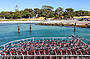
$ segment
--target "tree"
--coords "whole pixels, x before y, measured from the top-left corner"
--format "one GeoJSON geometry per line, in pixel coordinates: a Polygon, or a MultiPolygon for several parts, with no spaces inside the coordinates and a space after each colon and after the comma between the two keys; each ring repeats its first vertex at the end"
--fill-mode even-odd
{"type": "Polygon", "coordinates": [[[5,17],[8,19],[13,19],[14,17],[14,12],[11,11],[7,13],[9,14],[5,17]]]}
{"type": "Polygon", "coordinates": [[[75,15],[78,16],[89,16],[90,15],[89,11],[79,10],[80,11],[75,11],[75,15]]]}
{"type": "Polygon", "coordinates": [[[6,17],[7,17],[9,13],[6,11],[2,11],[1,14],[4,19],[6,19],[6,17]]]}
{"type": "Polygon", "coordinates": [[[88,15],[90,16],[90,11],[88,11],[88,15]]]}
{"type": "Polygon", "coordinates": [[[34,16],[34,11],[31,9],[25,8],[27,9],[24,9],[23,13],[23,17],[28,18],[30,18],[34,16]]]}
{"type": "Polygon", "coordinates": [[[53,10],[54,8],[52,6],[44,5],[43,4],[42,9],[53,10]]]}
{"type": "Polygon", "coordinates": [[[39,8],[34,8],[34,13],[36,16],[36,17],[40,16],[40,12],[41,12],[39,8]]]}
{"type": "Polygon", "coordinates": [[[40,13],[41,15],[42,16],[48,18],[54,17],[54,13],[53,9],[55,9],[51,6],[43,5],[40,13]]]}
{"type": "Polygon", "coordinates": [[[45,9],[41,9],[41,11],[40,16],[48,18],[50,18],[54,17],[54,11],[45,9]]]}
{"type": "Polygon", "coordinates": [[[64,15],[67,19],[68,18],[72,19],[75,14],[74,11],[74,9],[70,8],[66,8],[68,9],[65,9],[64,15]]]}
{"type": "Polygon", "coordinates": [[[63,13],[63,8],[62,7],[58,7],[55,11],[55,16],[58,17],[62,16],[64,12],[63,13]]]}
{"type": "Polygon", "coordinates": [[[21,11],[17,11],[15,12],[14,13],[14,17],[12,18],[17,19],[20,18],[18,19],[22,18],[22,14],[21,11]]]}
{"type": "Polygon", "coordinates": [[[65,17],[63,18],[68,18],[72,19],[74,15],[75,16],[90,16],[90,11],[81,10],[77,11],[74,12],[74,9],[70,8],[66,8],[64,12],[62,7],[58,7],[54,12],[53,8],[54,9],[52,6],[44,5],[43,4],[42,9],[36,8],[34,8],[34,10],[30,8],[26,8],[26,9],[20,11],[18,10],[18,6],[16,6],[16,11],[15,12],[9,11],[4,11],[0,12],[0,18],[9,19],[16,19],[20,18],[18,19],[23,18],[31,18],[35,16],[38,17],[53,18],[52,17],[58,18],[63,15],[65,17]]]}

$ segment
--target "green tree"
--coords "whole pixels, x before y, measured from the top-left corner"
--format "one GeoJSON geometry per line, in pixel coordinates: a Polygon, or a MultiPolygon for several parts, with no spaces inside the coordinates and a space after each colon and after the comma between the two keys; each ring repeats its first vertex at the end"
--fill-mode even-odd
{"type": "Polygon", "coordinates": [[[9,14],[5,17],[8,19],[13,19],[14,17],[14,12],[11,11],[7,13],[9,14]]]}
{"type": "Polygon", "coordinates": [[[41,10],[40,13],[41,16],[48,18],[54,17],[54,13],[53,9],[55,9],[51,6],[43,5],[41,10]]]}
{"type": "Polygon", "coordinates": [[[75,16],[89,16],[90,15],[89,11],[79,10],[80,11],[75,11],[75,16]]]}
{"type": "Polygon", "coordinates": [[[88,11],[88,15],[90,16],[90,11],[88,11]]]}
{"type": "Polygon", "coordinates": [[[43,4],[42,9],[53,10],[54,8],[52,6],[44,5],[43,4]]]}
{"type": "Polygon", "coordinates": [[[36,16],[37,17],[41,16],[40,15],[41,10],[38,8],[34,8],[34,13],[36,16]]]}
{"type": "Polygon", "coordinates": [[[75,14],[74,9],[70,8],[66,8],[68,9],[65,9],[64,15],[67,19],[68,18],[72,19],[75,14]]]}
{"type": "Polygon", "coordinates": [[[14,13],[14,17],[12,18],[17,19],[20,18],[18,19],[22,18],[22,14],[21,11],[17,11],[15,12],[14,13]]]}
{"type": "Polygon", "coordinates": [[[40,15],[47,18],[51,18],[54,17],[54,11],[45,9],[41,9],[41,11],[40,15]]]}
{"type": "Polygon", "coordinates": [[[9,13],[6,11],[2,11],[1,14],[4,19],[6,19],[6,17],[7,17],[9,13]]]}
{"type": "Polygon", "coordinates": [[[64,12],[62,7],[58,7],[55,11],[55,16],[58,17],[62,16],[64,12]]]}
{"type": "Polygon", "coordinates": [[[34,16],[34,11],[31,9],[27,9],[29,8],[25,9],[24,9],[23,13],[23,17],[26,18],[30,18],[34,16]]]}

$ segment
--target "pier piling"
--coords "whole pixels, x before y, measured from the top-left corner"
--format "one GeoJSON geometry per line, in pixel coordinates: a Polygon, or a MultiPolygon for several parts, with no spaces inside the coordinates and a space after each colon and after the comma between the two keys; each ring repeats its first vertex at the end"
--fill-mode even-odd
{"type": "Polygon", "coordinates": [[[31,23],[30,25],[30,33],[31,31],[31,23]]]}
{"type": "Polygon", "coordinates": [[[20,33],[20,25],[18,25],[18,33],[20,33]]]}
{"type": "Polygon", "coordinates": [[[74,28],[74,32],[76,32],[76,23],[75,21],[74,28]]]}

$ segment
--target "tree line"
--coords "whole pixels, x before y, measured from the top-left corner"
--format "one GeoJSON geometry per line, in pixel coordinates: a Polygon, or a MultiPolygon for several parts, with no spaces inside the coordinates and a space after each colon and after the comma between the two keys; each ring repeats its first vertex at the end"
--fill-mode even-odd
{"type": "Polygon", "coordinates": [[[62,7],[58,7],[55,11],[54,8],[54,7],[46,5],[43,5],[41,9],[40,8],[36,8],[32,9],[33,8],[27,8],[23,10],[15,10],[15,12],[9,11],[4,11],[0,12],[0,18],[9,19],[17,19],[26,18],[39,17],[52,18],[57,18],[55,19],[62,18],[59,16],[64,16],[64,18],[70,18],[71,19],[75,16],[90,16],[90,11],[80,10],[76,11],[72,8],[66,8],[65,11],[62,7]]]}

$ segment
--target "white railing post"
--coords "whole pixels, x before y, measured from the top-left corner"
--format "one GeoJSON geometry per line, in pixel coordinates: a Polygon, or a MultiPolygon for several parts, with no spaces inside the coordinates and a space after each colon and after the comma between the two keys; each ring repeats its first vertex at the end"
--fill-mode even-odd
{"type": "Polygon", "coordinates": [[[34,36],[33,39],[34,41],[34,36]]]}
{"type": "Polygon", "coordinates": [[[50,54],[50,59],[51,59],[51,55],[50,54]]]}
{"type": "Polygon", "coordinates": [[[10,56],[10,59],[12,59],[12,56],[10,56]]]}
{"type": "Polygon", "coordinates": [[[24,55],[23,58],[24,59],[24,55]]]}
{"type": "MultiPolygon", "coordinates": [[[[76,57],[76,59],[79,59],[80,57],[87,57],[88,58],[90,57],[90,55],[6,55],[6,56],[2,55],[0,56],[3,59],[4,58],[5,59],[5,57],[7,57],[6,59],[8,59],[8,57],[10,57],[10,59],[13,59],[13,57],[23,57],[23,59],[25,59],[26,56],[29,57],[30,56],[31,57],[31,56],[34,56],[34,59],[36,59],[39,56],[39,57],[49,57],[49,59],[52,59],[52,57],[63,57],[64,58],[65,57],[67,59],[67,57],[72,57],[70,59],[73,59],[73,57],[76,57]]],[[[39,58],[42,59],[42,58],[39,58]]],[[[46,58],[45,59],[46,59],[46,58]]],[[[56,59],[56,58],[55,58],[56,59]]],[[[58,59],[58,58],[57,59],[58,59]]],[[[62,58],[61,59],[62,59],[62,58]]]]}
{"type": "Polygon", "coordinates": [[[54,36],[53,39],[54,41],[54,36]]]}
{"type": "Polygon", "coordinates": [[[3,56],[1,56],[1,59],[3,59],[3,56]]]}
{"type": "Polygon", "coordinates": [[[34,56],[34,59],[36,59],[36,56],[34,56]]]}
{"type": "Polygon", "coordinates": [[[5,49],[5,43],[4,45],[4,51],[5,49]]]}
{"type": "Polygon", "coordinates": [[[8,59],[8,55],[7,58],[8,59]]]}
{"type": "Polygon", "coordinates": [[[79,56],[77,56],[77,59],[79,59],[79,56]]]}

